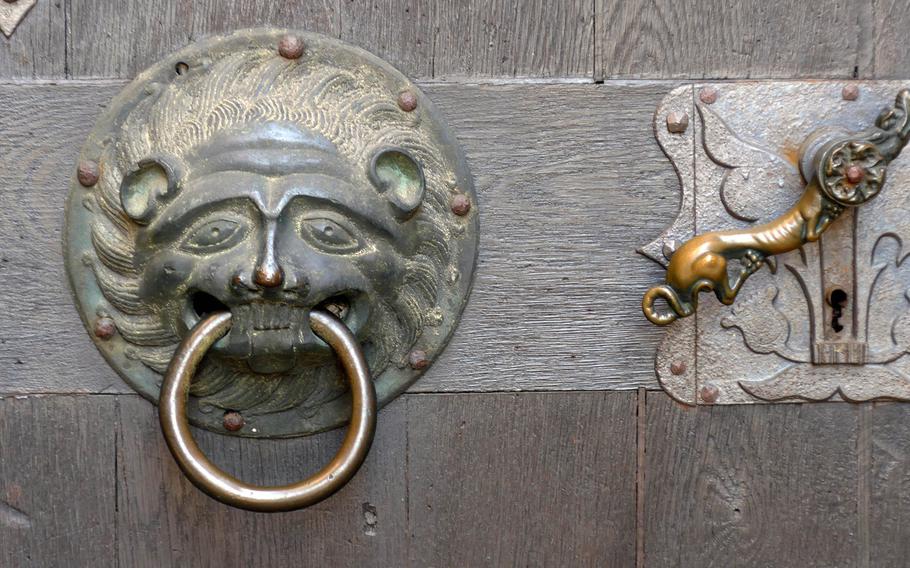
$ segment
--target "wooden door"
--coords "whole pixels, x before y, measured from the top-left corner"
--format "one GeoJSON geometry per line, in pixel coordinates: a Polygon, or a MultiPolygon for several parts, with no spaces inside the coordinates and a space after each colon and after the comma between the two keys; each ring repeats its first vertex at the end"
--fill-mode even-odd
{"type": "MultiPolygon", "coordinates": [[[[908,564],[906,516],[910,502],[910,406],[898,403],[834,403],[690,408],[670,400],[656,382],[653,357],[663,332],[640,316],[640,296],[663,273],[634,249],[654,238],[677,212],[679,178],[653,137],[652,116],[659,101],[676,86],[700,80],[906,79],[910,73],[903,31],[910,12],[901,2],[626,0],[372,0],[38,0],[11,37],[0,41],[0,397],[0,566],[19,566],[902,566],[908,564]],[[444,114],[467,153],[482,208],[480,255],[474,290],[454,339],[427,375],[381,413],[375,444],[363,469],[343,491],[306,511],[273,515],[244,512],[214,502],[184,479],[163,443],[155,408],[123,383],[90,343],[73,305],[60,254],[64,201],[80,147],[101,110],[129,79],[162,56],[205,35],[254,26],[294,27],[333,36],[368,49],[415,78],[444,114]]],[[[336,451],[341,432],[283,441],[241,440],[198,431],[203,449],[225,468],[252,482],[285,483],[313,471],[336,451]]]]}

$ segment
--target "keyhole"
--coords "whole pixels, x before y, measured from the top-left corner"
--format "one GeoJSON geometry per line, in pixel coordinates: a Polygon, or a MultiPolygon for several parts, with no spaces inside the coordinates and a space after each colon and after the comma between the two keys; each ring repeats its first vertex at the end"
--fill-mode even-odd
{"type": "Polygon", "coordinates": [[[832,318],[831,325],[833,330],[837,333],[841,332],[845,328],[840,322],[841,317],[843,317],[843,310],[846,306],[848,299],[847,293],[841,289],[837,288],[830,292],[828,298],[828,302],[832,309],[832,318]]]}

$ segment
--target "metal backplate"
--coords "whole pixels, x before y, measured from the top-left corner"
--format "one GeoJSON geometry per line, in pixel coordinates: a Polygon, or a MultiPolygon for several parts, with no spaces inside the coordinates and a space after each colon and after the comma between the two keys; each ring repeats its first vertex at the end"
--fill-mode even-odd
{"type": "Polygon", "coordinates": [[[37,2],[37,0],[14,0],[11,2],[8,0],[0,0],[0,29],[7,38],[11,37],[17,27],[37,2]]]}
{"type": "Polygon", "coordinates": [[[470,290],[479,238],[476,199],[464,156],[434,106],[404,75],[365,51],[322,36],[276,30],[251,30],[201,41],[161,61],[135,79],[110,105],[85,143],[66,208],[65,257],[78,308],[95,343],[113,367],[143,396],[157,401],[161,380],[177,345],[206,312],[230,310],[234,323],[230,333],[212,348],[192,384],[188,416],[199,427],[251,437],[285,437],[312,433],[343,425],[351,414],[346,383],[332,351],[308,329],[310,309],[333,310],[359,339],[371,368],[380,406],[404,391],[441,352],[459,320],[470,290]]]}
{"type": "MultiPolygon", "coordinates": [[[[671,324],[657,354],[656,368],[662,387],[676,399],[687,404],[732,404],[787,401],[910,399],[910,300],[910,263],[905,263],[910,234],[910,157],[902,154],[890,166],[882,193],[862,207],[848,209],[817,242],[780,256],[745,283],[734,306],[726,306],[705,294],[696,316],[671,324]]],[[[805,188],[796,163],[801,143],[820,127],[856,133],[873,123],[881,110],[892,105],[895,92],[908,85],[899,82],[811,83],[772,82],[684,86],[673,91],[660,103],[654,120],[657,139],[679,173],[682,193],[679,215],[662,236],[639,251],[664,266],[679,243],[706,231],[742,229],[777,217],[797,201],[805,188]]]]}

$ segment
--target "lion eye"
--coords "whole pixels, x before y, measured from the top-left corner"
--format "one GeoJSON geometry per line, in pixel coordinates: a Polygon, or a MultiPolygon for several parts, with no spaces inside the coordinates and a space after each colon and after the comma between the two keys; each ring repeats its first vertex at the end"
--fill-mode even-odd
{"type": "Polygon", "coordinates": [[[182,246],[188,250],[197,252],[223,250],[232,246],[242,237],[241,224],[235,221],[227,219],[217,219],[208,222],[195,229],[185,241],[182,246]]]}
{"type": "Polygon", "coordinates": [[[363,247],[360,239],[349,230],[343,227],[339,223],[327,218],[320,217],[303,219],[301,225],[301,231],[304,237],[316,246],[328,252],[337,253],[352,253],[363,247]]]}

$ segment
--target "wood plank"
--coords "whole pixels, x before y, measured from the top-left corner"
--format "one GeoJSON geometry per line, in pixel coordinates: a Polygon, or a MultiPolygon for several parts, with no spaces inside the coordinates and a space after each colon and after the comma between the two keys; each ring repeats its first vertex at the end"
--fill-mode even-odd
{"type": "Polygon", "coordinates": [[[664,332],[641,316],[640,299],[648,287],[664,277],[657,265],[633,252],[658,234],[678,210],[679,180],[655,141],[650,120],[657,103],[671,86],[654,84],[621,86],[567,85],[434,86],[427,90],[446,115],[468,155],[481,205],[481,239],[479,264],[472,297],[453,340],[436,365],[415,386],[414,391],[539,390],[585,390],[655,386],[653,355],[664,332]]]}
{"type": "Polygon", "coordinates": [[[0,90],[4,111],[0,116],[0,154],[3,158],[0,168],[6,189],[0,193],[0,274],[4,287],[0,303],[0,393],[70,393],[129,392],[128,388],[108,366],[89,340],[73,304],[63,266],[61,237],[65,200],[79,150],[102,107],[120,87],[65,85],[3,86],[0,90]]]}
{"type": "Polygon", "coordinates": [[[543,0],[472,0],[457,2],[446,0],[435,0],[437,15],[434,28],[436,34],[433,55],[433,78],[469,77],[526,76],[552,78],[565,77],[592,78],[594,69],[594,4],[588,0],[562,0],[558,2],[543,0]]]}
{"type": "Polygon", "coordinates": [[[878,403],[869,409],[869,429],[867,450],[871,457],[869,468],[869,489],[868,562],[865,566],[896,566],[905,565],[910,554],[910,543],[906,537],[910,528],[910,405],[898,403],[878,403]]]}
{"type": "MultiPolygon", "coordinates": [[[[640,316],[640,294],[663,277],[659,267],[633,251],[659,233],[678,207],[678,178],[654,140],[650,119],[658,101],[673,85],[652,83],[629,85],[481,85],[429,84],[426,90],[441,108],[466,149],[479,193],[481,222],[481,251],[474,292],[451,345],[415,388],[421,391],[580,390],[654,387],[653,356],[663,332],[640,316]]],[[[63,224],[63,206],[79,147],[101,108],[123,85],[93,82],[56,85],[4,85],[0,91],[8,109],[0,118],[4,135],[0,141],[0,174],[12,191],[0,192],[0,272],[9,292],[0,295],[0,393],[57,392],[130,392],[94,350],[75,312],[62,269],[60,231],[63,224]]]]}
{"type": "MultiPolygon", "coordinates": [[[[438,2],[434,0],[393,0],[371,1],[341,0],[339,4],[340,12],[340,30],[336,37],[370,51],[389,62],[410,77],[433,78],[439,31],[436,27],[438,15],[438,2]]],[[[440,64],[447,61],[446,56],[440,56],[440,64]]]]}
{"type": "Polygon", "coordinates": [[[869,64],[861,68],[859,74],[862,77],[905,79],[910,75],[910,63],[906,55],[905,43],[906,31],[910,25],[910,13],[905,0],[877,0],[873,2],[863,3],[867,11],[866,21],[870,28],[868,38],[869,64]]]}
{"type": "Polygon", "coordinates": [[[81,0],[70,4],[68,46],[72,77],[130,78],[168,53],[200,37],[247,27],[271,26],[297,28],[338,37],[370,50],[414,77],[480,76],[591,77],[593,73],[593,5],[585,0],[573,0],[555,4],[542,0],[475,0],[454,4],[445,0],[325,0],[303,3],[293,0],[258,2],[254,0],[122,0],[114,4],[106,0],[81,0]]]}
{"type": "Polygon", "coordinates": [[[303,29],[335,36],[339,30],[338,0],[321,0],[302,2],[295,0],[272,0],[265,2],[254,0],[196,0],[189,2],[178,0],[80,0],[69,3],[67,46],[70,63],[70,76],[74,78],[98,77],[111,78],[131,78],[164,56],[202,37],[249,27],[278,26],[303,29]]]}
{"type": "MultiPolygon", "coordinates": [[[[118,530],[119,560],[121,566],[154,566],[158,568],[192,566],[395,566],[407,551],[406,457],[407,401],[402,398],[385,408],[379,416],[376,438],[367,461],[354,480],[328,500],[301,511],[281,514],[251,513],[220,504],[199,491],[183,476],[164,444],[154,406],[136,396],[120,396],[122,424],[118,446],[118,530]]],[[[294,440],[246,440],[194,431],[201,448],[221,467],[245,480],[259,484],[290,483],[315,472],[331,459],[341,442],[343,430],[294,440]]]]}
{"type": "Polygon", "coordinates": [[[647,393],[645,428],[645,496],[646,503],[645,566],[853,566],[861,552],[856,532],[858,471],[857,451],[859,406],[837,403],[789,404],[768,406],[684,407],[658,391],[647,393]]]}
{"type": "MultiPolygon", "coordinates": [[[[823,0],[812,2],[795,2],[784,0],[748,0],[737,2],[705,2],[701,0],[597,0],[597,35],[598,55],[596,77],[601,78],[719,79],[746,78],[853,78],[855,69],[865,77],[869,65],[872,42],[879,40],[871,35],[871,21],[865,3],[846,0],[823,0]]],[[[898,26],[894,46],[900,45],[905,26],[898,26]]]]}
{"type": "Polygon", "coordinates": [[[417,566],[631,566],[635,564],[636,393],[551,393],[435,395],[410,395],[409,400],[409,449],[411,564],[417,566]]]}
{"type": "Polygon", "coordinates": [[[64,2],[59,0],[39,0],[20,23],[10,38],[0,35],[0,79],[30,79],[61,78],[66,76],[65,24],[64,2]]]}
{"type": "Polygon", "coordinates": [[[0,566],[114,566],[116,532],[115,527],[115,436],[117,428],[117,411],[115,397],[60,397],[0,398],[0,542],[0,566]]]}

